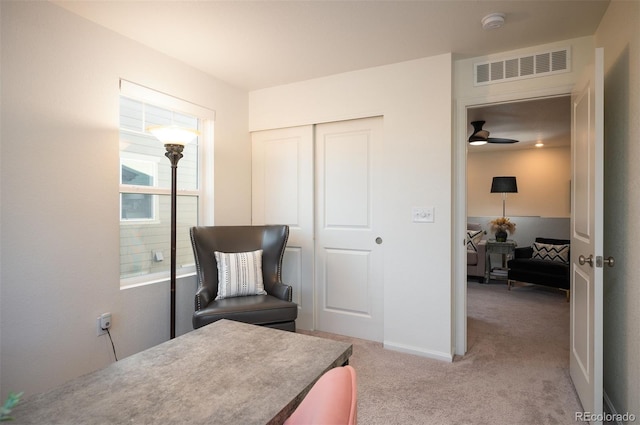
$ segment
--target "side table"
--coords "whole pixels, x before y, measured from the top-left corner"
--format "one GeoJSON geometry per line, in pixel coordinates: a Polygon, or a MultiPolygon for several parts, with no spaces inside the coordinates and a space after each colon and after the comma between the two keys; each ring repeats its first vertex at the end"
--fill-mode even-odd
{"type": "Polygon", "coordinates": [[[488,283],[491,277],[504,279],[507,280],[507,272],[506,263],[507,257],[513,257],[517,245],[515,241],[511,240],[507,240],[506,242],[499,242],[494,239],[490,239],[486,241],[485,268],[485,282],[488,283]],[[502,262],[501,267],[492,268],[491,259],[492,254],[502,254],[502,262]]]}

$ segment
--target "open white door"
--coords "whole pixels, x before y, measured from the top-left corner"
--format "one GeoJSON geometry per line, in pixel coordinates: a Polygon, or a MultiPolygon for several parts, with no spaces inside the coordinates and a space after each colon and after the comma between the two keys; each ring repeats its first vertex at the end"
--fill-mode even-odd
{"type": "Polygon", "coordinates": [[[288,224],[291,230],[283,259],[283,282],[293,286],[293,301],[298,304],[298,317],[296,324],[299,329],[314,330],[313,271],[314,264],[313,181],[314,176],[313,159],[313,125],[256,132],[252,133],[252,225],[271,224],[288,224]]]}
{"type": "MultiPolygon", "coordinates": [[[[594,60],[574,89],[572,96],[572,182],[571,269],[570,370],[570,374],[585,412],[597,415],[603,414],[603,225],[603,106],[604,82],[603,49],[596,49],[594,60]]],[[[591,423],[598,424],[603,422],[597,421],[591,423]]]]}

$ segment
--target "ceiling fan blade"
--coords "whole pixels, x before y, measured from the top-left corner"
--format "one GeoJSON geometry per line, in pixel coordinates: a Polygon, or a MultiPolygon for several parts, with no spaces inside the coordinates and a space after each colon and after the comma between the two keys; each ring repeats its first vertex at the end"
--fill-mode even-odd
{"type": "Polygon", "coordinates": [[[489,138],[485,140],[488,142],[487,143],[503,144],[507,144],[518,143],[518,140],[502,138],[489,138]]]}

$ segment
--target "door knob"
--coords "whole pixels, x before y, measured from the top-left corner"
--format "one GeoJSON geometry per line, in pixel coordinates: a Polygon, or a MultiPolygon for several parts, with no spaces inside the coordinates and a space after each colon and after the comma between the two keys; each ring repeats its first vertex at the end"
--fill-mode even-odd
{"type": "Polygon", "coordinates": [[[602,263],[609,266],[610,267],[614,267],[615,263],[615,261],[614,257],[611,256],[605,259],[602,259],[602,263]]]}
{"type": "Polygon", "coordinates": [[[375,240],[376,244],[382,244],[383,241],[381,237],[377,237],[375,240]]]}
{"type": "Polygon", "coordinates": [[[580,265],[585,265],[583,264],[588,263],[590,267],[593,267],[593,255],[588,256],[590,257],[585,257],[584,255],[580,255],[578,259],[580,265]]]}

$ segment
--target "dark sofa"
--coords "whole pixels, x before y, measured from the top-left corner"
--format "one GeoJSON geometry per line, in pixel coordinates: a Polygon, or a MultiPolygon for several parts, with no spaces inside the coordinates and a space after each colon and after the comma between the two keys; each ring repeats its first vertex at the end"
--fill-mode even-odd
{"type": "Polygon", "coordinates": [[[534,258],[534,246],[524,247],[515,249],[514,258],[508,261],[508,289],[510,290],[514,281],[524,282],[539,285],[556,288],[565,292],[568,302],[570,295],[570,264],[569,260],[570,248],[570,241],[564,239],[536,238],[535,242],[536,254],[538,258],[534,258]],[[566,262],[562,260],[566,258],[566,262]]]}

